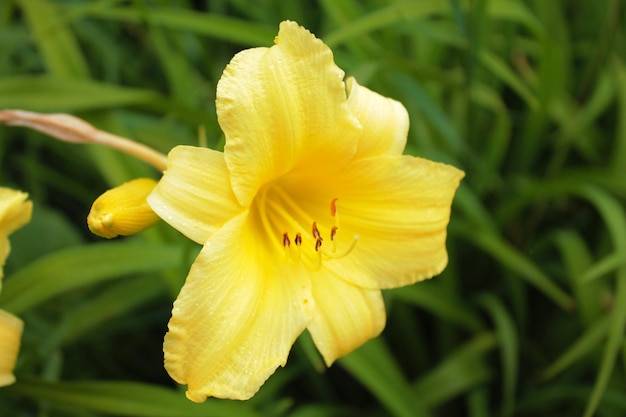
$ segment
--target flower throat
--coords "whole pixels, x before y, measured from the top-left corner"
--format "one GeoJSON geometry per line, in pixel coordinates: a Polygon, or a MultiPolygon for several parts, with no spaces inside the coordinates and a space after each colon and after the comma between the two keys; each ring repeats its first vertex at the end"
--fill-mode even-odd
{"type": "Polygon", "coordinates": [[[314,271],[320,268],[324,259],[340,259],[350,254],[354,249],[359,239],[359,235],[354,235],[352,241],[346,246],[339,249],[338,241],[341,234],[338,207],[338,198],[333,198],[330,202],[330,215],[332,219],[332,227],[320,227],[317,222],[301,205],[296,203],[290,194],[280,187],[274,186],[265,189],[259,194],[257,202],[258,213],[266,236],[272,236],[272,240],[277,241],[282,248],[285,260],[290,263],[301,263],[309,269],[314,271]],[[302,227],[306,224],[310,224],[310,232],[302,227]],[[325,234],[319,229],[326,230],[325,234]]]}
{"type": "MultiPolygon", "coordinates": [[[[330,204],[330,213],[334,220],[334,224],[330,229],[329,237],[331,242],[331,247],[330,251],[326,250],[323,246],[324,239],[319,231],[316,220],[312,222],[311,231],[311,236],[314,240],[314,249],[316,254],[315,261],[312,265],[306,265],[317,271],[321,266],[323,257],[331,259],[340,259],[350,254],[355,247],[359,239],[359,235],[354,235],[353,239],[349,246],[341,252],[337,253],[336,236],[339,229],[339,220],[336,203],[338,199],[333,197],[330,204]]],[[[288,232],[284,232],[282,236],[282,243],[285,250],[287,259],[291,259],[290,252],[291,242],[288,232]]],[[[294,241],[297,251],[297,258],[302,260],[301,247],[303,243],[302,233],[298,232],[295,235],[294,241]]]]}

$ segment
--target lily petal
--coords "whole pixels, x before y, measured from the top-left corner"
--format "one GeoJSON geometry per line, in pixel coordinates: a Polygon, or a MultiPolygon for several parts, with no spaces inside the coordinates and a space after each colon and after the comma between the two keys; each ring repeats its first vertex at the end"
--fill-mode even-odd
{"type": "Polygon", "coordinates": [[[192,240],[200,244],[204,244],[210,236],[228,220],[242,211],[231,189],[229,175],[224,159],[223,153],[205,148],[186,146],[177,146],[171,150],[168,156],[168,162],[167,171],[147,199],[150,206],[161,218],[192,240]]]}
{"type": "Polygon", "coordinates": [[[175,303],[164,345],[166,370],[177,382],[188,385],[187,398],[200,403],[209,396],[234,399],[249,399],[278,367],[284,365],[291,347],[297,337],[309,323],[314,304],[307,275],[284,262],[272,262],[264,249],[249,231],[248,219],[245,212],[228,222],[208,240],[195,262],[175,303]]]}
{"type": "Polygon", "coordinates": [[[261,185],[297,167],[305,171],[325,167],[339,169],[353,158],[361,125],[348,108],[344,81],[344,72],[335,65],[331,50],[320,40],[294,22],[282,22],[274,45],[270,48],[256,48],[243,51],[237,54],[226,68],[218,84],[216,105],[219,123],[226,136],[225,157],[230,171],[233,189],[240,203],[245,206],[249,205],[261,185]]]}
{"type": "Polygon", "coordinates": [[[441,272],[447,264],[446,231],[450,216],[452,200],[464,173],[452,166],[410,156],[388,157],[382,156],[355,161],[345,172],[335,191],[340,198],[337,203],[341,216],[340,230],[345,240],[356,234],[361,237],[349,255],[328,263],[339,276],[356,285],[378,289],[399,287],[429,278],[441,272]],[[355,275],[355,270],[363,272],[355,275]]]}
{"type": "Polygon", "coordinates": [[[346,282],[329,270],[323,270],[315,273],[315,283],[313,290],[316,308],[312,321],[308,328],[316,345],[328,367],[338,358],[347,354],[360,346],[368,340],[379,335],[385,326],[386,314],[382,295],[379,290],[370,290],[357,287],[346,282]]]}
{"type": "Polygon", "coordinates": [[[23,329],[23,323],[21,319],[3,310],[0,310],[0,387],[9,385],[15,382],[15,378],[13,372],[19,351],[21,337],[23,329]]]}
{"type": "Polygon", "coordinates": [[[404,106],[399,102],[376,93],[358,84],[355,79],[351,77],[346,81],[348,92],[348,103],[352,112],[356,116],[363,128],[358,147],[357,158],[387,154],[392,155],[401,155],[405,147],[409,128],[409,116],[404,106]]]}
{"type": "Polygon", "coordinates": [[[0,187],[0,290],[2,286],[3,268],[10,251],[10,244],[8,235],[24,225],[30,220],[32,213],[32,202],[26,200],[29,194],[19,191],[4,187],[0,187]]]}
{"type": "Polygon", "coordinates": [[[29,197],[26,193],[8,188],[0,187],[0,235],[7,236],[25,224],[30,220],[32,212],[32,202],[25,200],[29,197]]]}

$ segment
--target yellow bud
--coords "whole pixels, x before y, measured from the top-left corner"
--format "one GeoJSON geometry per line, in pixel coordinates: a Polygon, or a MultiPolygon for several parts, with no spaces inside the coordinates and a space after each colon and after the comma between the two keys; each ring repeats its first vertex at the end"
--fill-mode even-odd
{"type": "Polygon", "coordinates": [[[3,310],[0,310],[0,387],[9,385],[15,382],[15,378],[13,372],[19,351],[21,337],[23,329],[23,322],[17,317],[3,310]]]}
{"type": "Polygon", "coordinates": [[[156,185],[156,181],[146,178],[140,178],[128,182],[107,191],[95,200],[87,219],[88,226],[92,233],[105,238],[113,238],[121,235],[125,236],[137,233],[151,226],[158,220],[158,216],[154,213],[146,201],[147,197],[156,185]]]}

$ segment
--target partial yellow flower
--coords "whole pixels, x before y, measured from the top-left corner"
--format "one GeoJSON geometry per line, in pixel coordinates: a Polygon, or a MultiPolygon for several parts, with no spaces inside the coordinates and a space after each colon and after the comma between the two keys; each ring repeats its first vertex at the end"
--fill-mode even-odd
{"type": "Polygon", "coordinates": [[[15,383],[15,377],[13,371],[18,355],[23,327],[23,323],[21,319],[5,311],[0,309],[0,387],[6,386],[15,383]]]}
{"type": "Polygon", "coordinates": [[[32,213],[32,202],[27,200],[28,194],[15,190],[3,187],[0,187],[0,288],[3,275],[3,267],[10,250],[10,245],[8,237],[13,232],[21,227],[30,220],[32,213]]]}
{"type": "MultiPolygon", "coordinates": [[[[32,213],[32,202],[27,201],[28,194],[0,186],[0,289],[3,275],[3,267],[10,250],[8,236],[17,229],[29,221],[32,213]]],[[[18,354],[23,327],[23,322],[15,316],[5,311],[0,309],[0,387],[12,384],[15,380],[13,373],[18,354]]]]}
{"type": "Polygon", "coordinates": [[[88,226],[91,232],[101,237],[108,238],[114,238],[121,235],[125,236],[137,233],[151,226],[157,221],[158,217],[149,206],[146,199],[156,185],[156,181],[148,178],[137,178],[107,191],[95,200],[87,219],[88,226]]]}
{"type": "Polygon", "coordinates": [[[224,152],[188,146],[175,147],[169,154],[167,171],[147,200],[156,214],[203,247],[174,305],[164,345],[166,370],[177,382],[188,385],[187,398],[200,403],[209,396],[238,399],[251,398],[278,366],[284,366],[293,342],[307,328],[328,366],[382,331],[386,319],[381,289],[407,285],[439,274],[447,264],[446,233],[453,196],[464,173],[454,167],[403,154],[409,125],[407,112],[399,102],[378,95],[349,78],[334,63],[331,49],[295,22],[282,22],[274,47],[248,49],[237,54],[226,68],[217,88],[217,117],[227,139],[224,152]]]}

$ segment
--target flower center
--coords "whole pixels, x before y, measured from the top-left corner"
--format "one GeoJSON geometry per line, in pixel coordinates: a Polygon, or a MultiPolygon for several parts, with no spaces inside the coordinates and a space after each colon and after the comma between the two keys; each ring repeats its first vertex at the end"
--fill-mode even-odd
{"type": "Polygon", "coordinates": [[[257,196],[254,203],[256,218],[261,227],[261,232],[265,238],[273,241],[272,247],[280,247],[286,261],[290,263],[302,263],[311,270],[318,270],[324,260],[343,258],[351,253],[359,240],[359,235],[354,235],[351,240],[346,240],[341,233],[338,198],[334,197],[323,204],[319,203],[322,198],[303,199],[299,200],[295,196],[300,193],[289,193],[285,188],[278,185],[273,185],[262,188],[257,196]]]}

